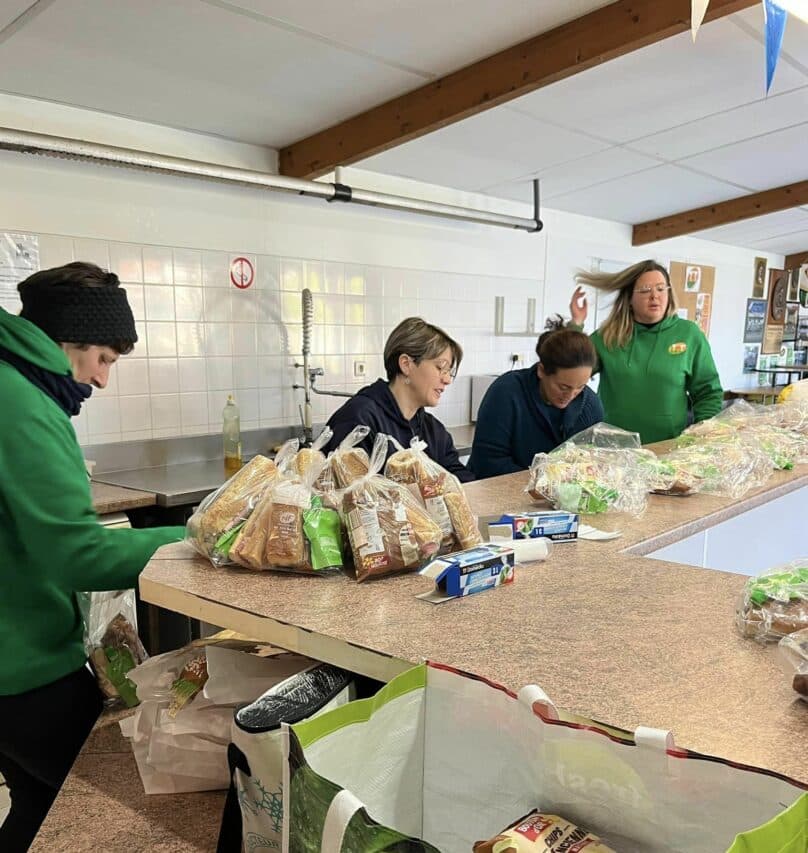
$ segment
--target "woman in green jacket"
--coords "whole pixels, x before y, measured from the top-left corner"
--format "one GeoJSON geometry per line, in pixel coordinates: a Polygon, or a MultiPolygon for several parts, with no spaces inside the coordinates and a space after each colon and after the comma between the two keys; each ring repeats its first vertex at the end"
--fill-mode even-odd
{"type": "Polygon", "coordinates": [[[102,707],[101,693],[86,663],[82,623],[75,594],[84,591],[128,589],[136,585],[138,576],[157,547],[183,537],[183,528],[107,529],[97,522],[84,461],[71,421],[93,389],[106,386],[111,367],[120,355],[131,351],[137,338],[132,313],[116,276],[88,263],[73,263],[34,274],[18,285],[23,307],[19,317],[0,310],[0,619],[0,773],[8,783],[12,808],[0,830],[0,851],[18,853],[27,850],[102,707]]]}
{"type": "Polygon", "coordinates": [[[679,317],[667,269],[648,259],[615,274],[580,272],[576,277],[577,288],[570,304],[573,325],[583,327],[589,311],[583,285],[617,294],[609,318],[591,337],[597,351],[600,373],[599,391],[608,423],[639,433],[644,444],[677,437],[688,424],[689,408],[697,422],[716,415],[721,409],[723,395],[719,377],[707,339],[695,323],[679,317]]]}

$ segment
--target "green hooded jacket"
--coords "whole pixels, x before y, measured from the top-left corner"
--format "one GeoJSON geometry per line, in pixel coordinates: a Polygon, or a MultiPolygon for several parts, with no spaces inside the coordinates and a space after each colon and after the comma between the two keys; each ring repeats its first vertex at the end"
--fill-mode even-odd
{"type": "Polygon", "coordinates": [[[662,441],[678,436],[688,424],[688,403],[692,404],[695,421],[702,421],[717,414],[721,410],[723,395],[720,380],[707,339],[695,323],[673,315],[650,328],[635,322],[632,338],[625,347],[610,350],[605,345],[599,330],[590,336],[598,354],[600,377],[599,392],[604,408],[607,422],[627,430],[638,432],[643,443],[662,441]]]}
{"type": "MultiPolygon", "coordinates": [[[[76,592],[132,588],[156,548],[183,537],[183,528],[107,529],[98,524],[82,453],[69,418],[60,406],[6,362],[0,362],[0,612],[0,695],[18,694],[52,682],[80,668],[86,662],[82,622],[76,599],[76,592]]],[[[0,309],[0,346],[38,366],[58,374],[70,375],[70,364],[63,350],[35,325],[0,309]]]]}

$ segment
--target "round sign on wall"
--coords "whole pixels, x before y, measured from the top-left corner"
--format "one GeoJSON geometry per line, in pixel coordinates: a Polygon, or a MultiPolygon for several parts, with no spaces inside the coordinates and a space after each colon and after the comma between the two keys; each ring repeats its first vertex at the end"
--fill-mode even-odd
{"type": "Polygon", "coordinates": [[[231,260],[230,267],[230,279],[233,285],[240,289],[246,289],[250,287],[254,281],[255,273],[253,264],[248,258],[242,257],[236,257],[231,260]]]}

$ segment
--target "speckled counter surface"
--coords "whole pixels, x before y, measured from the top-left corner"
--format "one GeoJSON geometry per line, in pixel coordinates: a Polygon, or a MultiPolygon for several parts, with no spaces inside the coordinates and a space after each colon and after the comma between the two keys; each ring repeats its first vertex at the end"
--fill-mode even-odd
{"type": "Polygon", "coordinates": [[[156,501],[155,494],[147,492],[91,481],[91,490],[94,507],[98,515],[120,512],[140,507],[154,505],[156,501]]]}
{"type": "Polygon", "coordinates": [[[103,715],[84,747],[30,850],[34,853],[100,853],[105,850],[126,853],[212,853],[216,848],[225,792],[146,796],[141,785],[131,748],[120,733],[118,722],[127,712],[103,715]]]}
{"type": "MultiPolygon", "coordinates": [[[[630,729],[640,724],[671,729],[681,746],[782,772],[808,783],[808,707],[795,698],[770,649],[739,637],[734,627],[734,605],[745,580],[742,576],[639,557],[808,484],[808,465],[793,472],[775,474],[764,488],[737,501],[703,496],[684,498],[653,497],[642,520],[611,516],[597,517],[598,527],[619,526],[624,536],[606,543],[582,542],[558,545],[548,562],[518,568],[514,585],[436,607],[413,598],[430,587],[425,577],[407,575],[358,584],[342,575],[316,578],[213,567],[181,543],[161,548],[140,578],[143,599],[379,677],[426,658],[470,670],[516,689],[530,682],[540,684],[560,707],[630,729]]],[[[466,488],[474,510],[482,516],[531,506],[525,491],[526,473],[471,484],[466,488]]]]}

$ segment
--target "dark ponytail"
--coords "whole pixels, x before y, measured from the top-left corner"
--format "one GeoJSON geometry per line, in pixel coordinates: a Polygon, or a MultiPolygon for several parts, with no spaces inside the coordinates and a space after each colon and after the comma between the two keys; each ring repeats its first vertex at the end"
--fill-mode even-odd
{"type": "Polygon", "coordinates": [[[539,337],[536,347],[536,353],[545,373],[551,375],[562,369],[589,367],[594,371],[597,366],[597,354],[589,336],[577,330],[566,328],[563,319],[559,314],[547,320],[545,328],[548,329],[539,337]]]}

